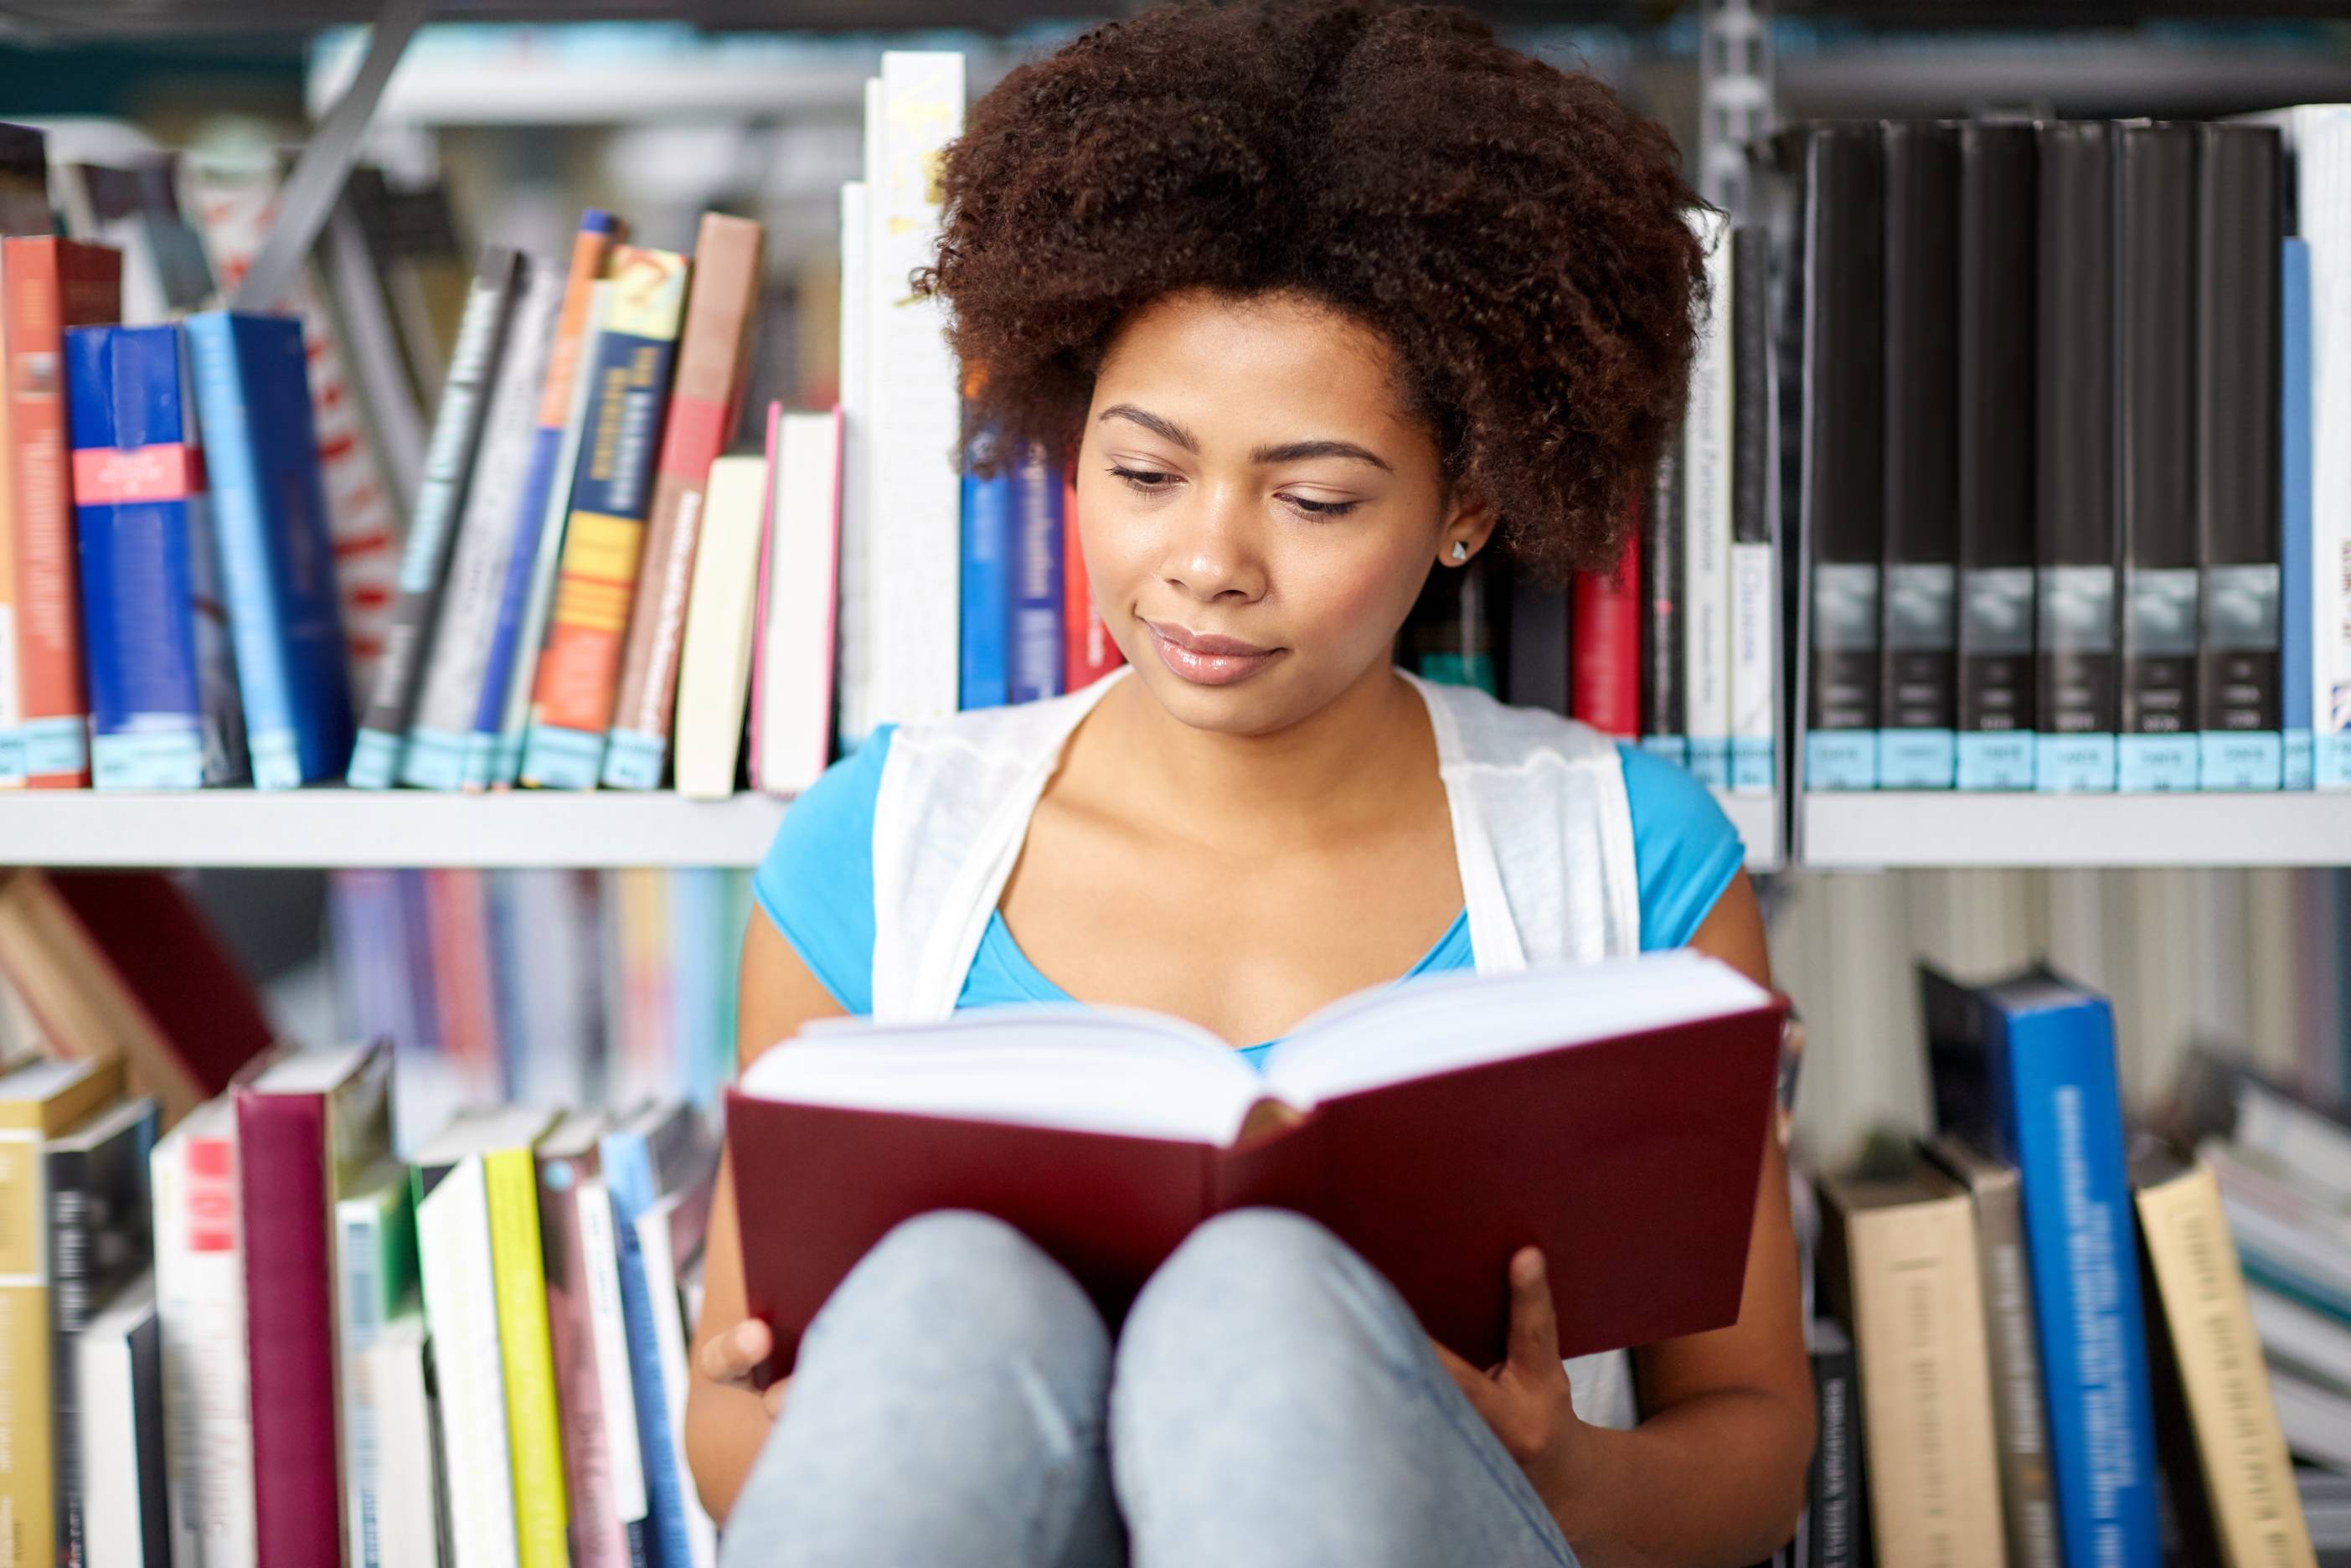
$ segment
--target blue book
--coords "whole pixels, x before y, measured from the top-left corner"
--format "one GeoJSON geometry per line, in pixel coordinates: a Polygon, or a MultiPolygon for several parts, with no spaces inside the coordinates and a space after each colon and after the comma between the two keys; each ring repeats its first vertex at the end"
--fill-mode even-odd
{"type": "Polygon", "coordinates": [[[214,311],[192,316],[183,323],[198,412],[204,434],[213,502],[212,514],[256,788],[282,789],[340,775],[354,740],[349,675],[331,541],[315,436],[301,323],[293,318],[214,311]]]}
{"type": "Polygon", "coordinates": [[[1973,992],[1924,971],[1938,1124],[1945,1130],[1976,1139],[2019,1170],[2033,1315],[2041,1347],[2051,1459],[2064,1561],[2129,1568],[2160,1568],[2152,1409],[2111,1008],[2104,998],[2042,971],[1973,992]]]}
{"type": "Polygon", "coordinates": [[[1061,695],[1064,683],[1062,477],[1038,450],[1026,454],[1012,475],[1012,506],[1015,550],[1014,595],[1011,603],[1010,691],[1014,703],[1061,695]]]}
{"type": "Polygon", "coordinates": [[[182,331],[177,326],[69,328],[65,343],[81,606],[91,707],[93,784],[99,789],[178,789],[243,781],[247,773],[242,715],[204,504],[203,467],[184,371],[182,331]]]}
{"type": "Polygon", "coordinates": [[[693,1561],[688,1509],[698,1510],[670,1432],[669,1399],[645,1261],[639,1246],[634,1222],[670,1195],[709,1178],[715,1163],[701,1135],[696,1113],[681,1104],[648,1108],[601,1138],[599,1160],[612,1206],[622,1311],[651,1526],[661,1563],[687,1564],[693,1561]]]}
{"type": "MultiPolygon", "coordinates": [[[[961,487],[962,519],[959,621],[959,707],[968,710],[1002,706],[1010,700],[1008,636],[1011,578],[1013,478],[1008,472],[984,478],[973,473],[967,459],[961,487]]],[[[972,455],[977,455],[980,443],[975,439],[972,455]]]]}
{"type": "Polygon", "coordinates": [[[2283,718],[2283,789],[2310,789],[2314,781],[2313,668],[2313,512],[2311,280],[2308,242],[2289,236],[2282,246],[2282,393],[2281,407],[2282,493],[2281,706],[2283,718]]]}

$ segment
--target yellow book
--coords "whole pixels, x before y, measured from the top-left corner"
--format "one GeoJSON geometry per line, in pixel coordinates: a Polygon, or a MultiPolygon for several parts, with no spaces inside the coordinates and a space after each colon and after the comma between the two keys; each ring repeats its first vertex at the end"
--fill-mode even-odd
{"type": "Polygon", "coordinates": [[[0,1568],[48,1568],[57,1559],[50,1355],[49,1269],[43,1141],[64,1132],[120,1094],[124,1082],[118,1060],[37,1061],[0,1077],[0,1568]]]}
{"type": "Polygon", "coordinates": [[[483,1160],[507,1416],[519,1568],[568,1568],[566,1487],[549,1334],[538,1201],[538,1176],[533,1149],[526,1145],[485,1153],[483,1160]]]}

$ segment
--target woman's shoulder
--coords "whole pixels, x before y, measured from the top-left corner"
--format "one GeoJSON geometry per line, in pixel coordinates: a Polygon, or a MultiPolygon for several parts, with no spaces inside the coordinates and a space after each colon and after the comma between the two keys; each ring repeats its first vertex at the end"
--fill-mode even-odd
{"type": "Polygon", "coordinates": [[[875,802],[896,727],[883,725],[791,802],[753,879],[754,895],[763,911],[846,1011],[870,1012],[871,967],[874,934],[872,845],[875,802]]]}
{"type": "Polygon", "coordinates": [[[1614,743],[1622,768],[1633,833],[1640,897],[1643,949],[1653,950],[1685,946],[1742,868],[1745,852],[1740,837],[1711,791],[1679,765],[1627,741],[1614,743]]]}

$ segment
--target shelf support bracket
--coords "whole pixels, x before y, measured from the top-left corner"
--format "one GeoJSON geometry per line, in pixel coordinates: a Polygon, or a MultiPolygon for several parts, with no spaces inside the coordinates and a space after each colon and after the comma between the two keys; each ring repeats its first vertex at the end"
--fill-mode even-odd
{"type": "Polygon", "coordinates": [[[277,219],[235,293],[233,308],[265,312],[281,308],[302,265],[331,212],[358,158],[362,138],[395,65],[433,7],[433,0],[384,0],[361,61],[347,89],[314,131],[283,188],[277,219]]]}
{"type": "Polygon", "coordinates": [[[1775,130],[1770,0],[1701,0],[1698,194],[1737,222],[1750,219],[1748,148],[1775,130]]]}

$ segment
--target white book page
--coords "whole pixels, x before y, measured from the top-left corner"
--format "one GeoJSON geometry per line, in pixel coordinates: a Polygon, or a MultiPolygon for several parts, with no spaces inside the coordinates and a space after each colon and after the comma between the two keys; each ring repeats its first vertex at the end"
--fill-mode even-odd
{"type": "Polygon", "coordinates": [[[790,1103],[949,1116],[1013,1124],[1226,1144],[1237,1135],[1251,1107],[1267,1096],[1267,1085],[1247,1061],[1216,1036],[1179,1020],[1133,1009],[1009,1007],[960,1013],[944,1023],[919,1026],[875,1026],[857,1020],[830,1022],[760,1056],[744,1073],[740,1088],[753,1097],[790,1103]]]}

